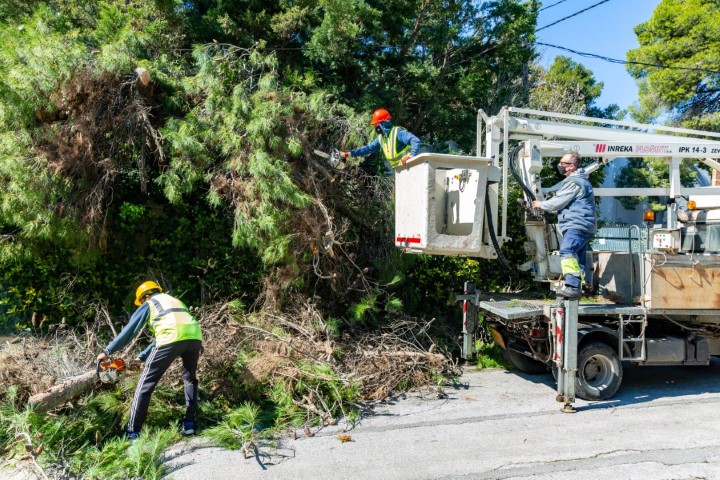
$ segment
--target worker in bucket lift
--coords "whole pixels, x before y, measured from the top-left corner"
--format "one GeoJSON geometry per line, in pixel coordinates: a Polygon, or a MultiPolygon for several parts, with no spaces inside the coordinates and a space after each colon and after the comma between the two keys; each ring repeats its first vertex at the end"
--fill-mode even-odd
{"type": "Polygon", "coordinates": [[[381,108],[373,112],[371,122],[378,136],[369,144],[354,150],[340,152],[344,158],[353,157],[364,157],[381,150],[384,156],[387,175],[392,176],[394,167],[400,164],[405,165],[408,160],[417,155],[421,145],[420,139],[401,126],[394,126],[391,120],[391,116],[388,110],[381,108]]]}
{"type": "Polygon", "coordinates": [[[548,212],[558,213],[558,226],[563,236],[560,248],[561,266],[564,277],[564,285],[557,290],[557,294],[568,299],[579,299],[582,295],[581,287],[584,277],[586,258],[586,246],[596,231],[596,220],[594,194],[587,174],[581,166],[582,159],[577,152],[571,152],[566,154],[561,158],[557,168],[560,174],[566,177],[562,182],[554,197],[543,201],[533,200],[532,206],[548,212]]]}
{"type": "Polygon", "coordinates": [[[202,334],[200,326],[183,302],[163,292],[162,288],[154,281],[146,281],[137,288],[134,304],[139,307],[132,315],[129,322],[97,357],[98,362],[104,360],[110,355],[126,346],[141,330],[146,323],[155,337],[149,346],[138,356],[138,360],[145,363],[132,402],[130,416],[126,431],[128,439],[133,440],[137,438],[147,415],[151,395],[163,375],[177,357],[182,358],[186,409],[181,432],[183,436],[194,435],[198,388],[197,367],[202,348],[202,334]]]}

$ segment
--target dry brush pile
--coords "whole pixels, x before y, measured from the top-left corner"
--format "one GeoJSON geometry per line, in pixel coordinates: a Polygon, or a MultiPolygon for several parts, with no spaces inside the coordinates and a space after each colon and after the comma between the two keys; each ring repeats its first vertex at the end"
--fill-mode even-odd
{"type": "MultiPolygon", "coordinates": [[[[201,381],[211,393],[211,397],[224,396],[233,403],[252,396],[258,391],[278,388],[291,393],[293,406],[305,412],[307,424],[332,424],[356,402],[384,399],[394,393],[412,388],[430,387],[459,373],[448,352],[440,351],[427,332],[430,325],[399,315],[385,327],[352,335],[346,332],[339,335],[332,334],[313,304],[306,303],[292,315],[261,313],[251,315],[233,314],[231,305],[207,306],[195,311],[203,325],[205,350],[200,363],[201,381]],[[239,356],[243,357],[235,378],[226,378],[228,364],[236,362],[239,356]],[[355,392],[353,396],[347,397],[332,389],[355,392]]],[[[180,382],[180,365],[176,363],[165,377],[172,382],[180,382]]]]}
{"type": "MultiPolygon", "coordinates": [[[[215,304],[192,309],[203,326],[204,348],[199,369],[202,384],[210,401],[220,396],[230,404],[257,399],[262,392],[278,386],[293,395],[293,404],[307,414],[307,423],[332,423],[355,402],[383,399],[399,391],[436,385],[439,380],[456,375],[458,371],[449,354],[439,349],[428,333],[429,324],[397,314],[385,327],[353,334],[346,332],[339,335],[332,334],[313,305],[305,303],[293,316],[266,313],[246,314],[235,311],[232,304],[215,304]],[[325,380],[355,392],[351,398],[323,392],[325,380]],[[236,376],[228,377],[230,370],[236,376]]],[[[87,331],[81,335],[74,333],[59,333],[42,337],[17,337],[6,342],[0,350],[0,396],[5,396],[8,385],[17,387],[17,400],[22,404],[31,396],[45,391],[56,384],[94,368],[94,357],[105,345],[97,340],[98,330],[110,328],[106,324],[87,331]]],[[[174,386],[182,383],[181,366],[177,361],[163,378],[164,383],[174,386]]],[[[128,359],[137,354],[143,346],[138,340],[120,353],[128,359]]]]}

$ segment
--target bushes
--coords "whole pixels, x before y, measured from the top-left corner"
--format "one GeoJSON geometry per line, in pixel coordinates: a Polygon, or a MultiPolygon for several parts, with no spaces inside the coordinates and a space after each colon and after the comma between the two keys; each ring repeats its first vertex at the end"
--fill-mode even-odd
{"type": "Polygon", "coordinates": [[[25,410],[16,403],[16,391],[12,386],[4,400],[0,404],[0,421],[4,427],[0,431],[0,440],[6,460],[21,465],[32,460],[27,454],[26,444],[30,445],[39,462],[52,477],[82,472],[83,478],[96,479],[160,478],[163,472],[160,462],[161,455],[170,444],[178,439],[179,435],[171,430],[156,430],[151,428],[142,434],[137,442],[129,444],[125,438],[114,435],[123,412],[127,411],[127,399],[123,401],[117,392],[105,392],[90,398],[77,408],[61,411],[61,415],[37,415],[29,410],[25,410]]]}

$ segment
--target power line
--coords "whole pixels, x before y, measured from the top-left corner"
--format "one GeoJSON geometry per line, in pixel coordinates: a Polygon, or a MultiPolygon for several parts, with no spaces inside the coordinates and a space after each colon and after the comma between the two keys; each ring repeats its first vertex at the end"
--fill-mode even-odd
{"type": "Polygon", "coordinates": [[[546,6],[539,9],[538,12],[548,9],[564,2],[568,0],[561,0],[551,5],[546,6]]]}
{"type": "Polygon", "coordinates": [[[555,25],[573,17],[585,12],[602,4],[606,3],[611,0],[603,0],[599,2],[584,9],[572,14],[562,18],[554,22],[544,26],[535,30],[535,34],[536,33],[551,26],[555,25]]]}
{"type": "Polygon", "coordinates": [[[570,52],[580,56],[599,59],[611,63],[630,65],[635,65],[653,67],[665,69],[670,69],[690,71],[695,71],[714,74],[720,74],[720,71],[696,67],[683,67],[660,64],[647,63],[643,62],[621,60],[586,52],[580,52],[566,47],[540,42],[535,42],[536,45],[541,45],[570,52]]]}

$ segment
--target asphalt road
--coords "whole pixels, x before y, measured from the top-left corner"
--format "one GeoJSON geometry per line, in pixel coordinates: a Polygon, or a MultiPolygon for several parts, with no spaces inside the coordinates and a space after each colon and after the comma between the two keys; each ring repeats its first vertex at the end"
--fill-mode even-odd
{"type": "Polygon", "coordinates": [[[715,362],[709,367],[627,367],[620,391],[612,400],[601,402],[577,401],[575,414],[562,413],[555,399],[555,385],[550,375],[533,376],[499,370],[476,371],[468,367],[458,386],[445,389],[446,399],[437,394],[407,395],[377,406],[353,428],[344,431],[344,425],[319,430],[311,439],[299,430],[296,439],[286,438],[260,448],[258,455],[247,459],[239,452],[209,447],[200,437],[177,445],[166,454],[167,477],[175,480],[274,479],[370,479],[554,479],[624,479],[720,479],[720,363],[715,362]],[[342,443],[337,434],[350,434],[351,441],[342,443]]]}

